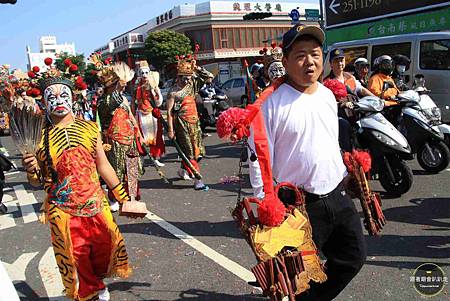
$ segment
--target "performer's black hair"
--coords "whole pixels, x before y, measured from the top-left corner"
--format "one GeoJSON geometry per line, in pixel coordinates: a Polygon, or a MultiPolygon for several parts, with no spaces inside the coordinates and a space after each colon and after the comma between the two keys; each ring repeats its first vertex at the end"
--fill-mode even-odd
{"type": "Polygon", "coordinates": [[[50,124],[51,123],[47,121],[45,128],[44,137],[44,146],[46,158],[46,161],[53,183],[56,183],[58,179],[56,170],[53,167],[53,162],[50,151],[49,138],[50,124]]]}

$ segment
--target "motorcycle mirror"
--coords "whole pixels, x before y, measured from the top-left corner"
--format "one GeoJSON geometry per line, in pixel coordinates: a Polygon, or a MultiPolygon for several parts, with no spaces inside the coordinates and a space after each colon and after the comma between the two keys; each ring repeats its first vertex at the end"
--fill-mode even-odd
{"type": "Polygon", "coordinates": [[[393,82],[388,81],[384,81],[383,84],[383,90],[385,91],[389,89],[389,88],[393,88],[395,86],[391,83],[393,82]]]}

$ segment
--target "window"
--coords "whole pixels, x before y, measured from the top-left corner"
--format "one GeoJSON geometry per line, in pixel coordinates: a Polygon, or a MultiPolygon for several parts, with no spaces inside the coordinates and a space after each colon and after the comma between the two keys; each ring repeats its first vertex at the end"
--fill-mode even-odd
{"type": "Polygon", "coordinates": [[[253,37],[252,30],[251,28],[247,28],[246,30],[245,28],[247,39],[247,47],[250,48],[254,46],[253,43],[253,37]]]}
{"type": "Polygon", "coordinates": [[[230,89],[233,82],[233,80],[229,80],[225,82],[222,87],[224,89],[230,89]]]}
{"type": "Polygon", "coordinates": [[[233,29],[233,38],[234,48],[241,48],[242,46],[240,42],[239,35],[239,29],[233,29]]]}
{"type": "Polygon", "coordinates": [[[236,47],[233,43],[233,29],[227,29],[227,40],[229,41],[228,45],[230,48],[234,48],[236,47]]]}
{"type": "Polygon", "coordinates": [[[235,79],[234,81],[233,88],[237,88],[244,87],[245,85],[245,83],[243,79],[235,79]]]}
{"type": "Polygon", "coordinates": [[[215,49],[219,49],[220,47],[220,36],[219,29],[214,29],[214,47],[215,49]]]}
{"type": "Polygon", "coordinates": [[[138,42],[143,42],[143,35],[138,35],[138,42]]]}
{"type": "Polygon", "coordinates": [[[443,70],[450,70],[450,39],[445,40],[422,41],[420,45],[420,69],[443,70]]]}
{"type": "Polygon", "coordinates": [[[368,46],[360,46],[362,47],[358,47],[348,48],[344,49],[346,63],[345,70],[347,72],[354,72],[354,63],[357,58],[367,58],[367,54],[368,46]]]}
{"type": "Polygon", "coordinates": [[[395,55],[399,54],[407,56],[409,58],[411,58],[411,45],[410,41],[405,43],[390,44],[380,45],[374,45],[372,48],[372,65],[371,65],[373,68],[373,63],[376,58],[383,55],[388,55],[392,57],[395,55]]]}
{"type": "Polygon", "coordinates": [[[242,29],[239,30],[240,34],[241,48],[247,48],[246,35],[245,29],[240,28],[242,29]]]}
{"type": "Polygon", "coordinates": [[[222,49],[223,48],[228,48],[228,40],[227,33],[226,29],[221,29],[220,31],[221,45],[220,43],[222,49]]]}

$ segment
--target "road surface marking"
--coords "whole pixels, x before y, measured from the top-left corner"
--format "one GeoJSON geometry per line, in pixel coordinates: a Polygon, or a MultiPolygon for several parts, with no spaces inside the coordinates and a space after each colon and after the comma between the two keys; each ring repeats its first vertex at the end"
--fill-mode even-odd
{"type": "Polygon", "coordinates": [[[61,278],[52,247],[49,247],[46,252],[40,260],[38,269],[42,279],[43,284],[47,293],[47,297],[54,301],[59,300],[68,300],[63,297],[63,293],[64,288],[62,284],[61,278]]]}
{"type": "Polygon", "coordinates": [[[28,193],[25,189],[23,185],[15,185],[17,186],[13,186],[13,188],[17,197],[19,203],[20,209],[22,212],[22,216],[24,223],[28,223],[33,222],[38,220],[38,216],[35,211],[33,204],[37,204],[38,203],[33,193],[28,193]]]}
{"type": "Polygon", "coordinates": [[[6,214],[0,215],[0,230],[2,230],[16,226],[16,223],[14,218],[13,215],[14,212],[18,211],[17,203],[16,199],[15,202],[11,202],[7,196],[11,198],[12,200],[12,196],[6,195],[5,194],[4,199],[8,199],[8,202],[3,202],[6,207],[7,207],[8,211],[6,214]]]}
{"type": "Polygon", "coordinates": [[[243,280],[247,282],[256,281],[253,273],[240,265],[224,256],[198,240],[156,215],[149,211],[145,218],[150,220],[179,239],[218,264],[230,272],[234,274],[243,280]]]}
{"type": "Polygon", "coordinates": [[[11,172],[6,172],[5,175],[6,176],[14,175],[20,173],[20,171],[13,171],[11,172]]]}
{"type": "Polygon", "coordinates": [[[0,293],[1,291],[0,297],[0,301],[20,301],[14,286],[4,266],[0,260],[0,293]]]}

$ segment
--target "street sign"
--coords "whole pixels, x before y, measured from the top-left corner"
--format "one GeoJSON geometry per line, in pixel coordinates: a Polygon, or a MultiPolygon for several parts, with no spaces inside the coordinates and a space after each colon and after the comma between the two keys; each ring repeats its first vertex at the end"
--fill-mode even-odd
{"type": "Polygon", "coordinates": [[[300,14],[298,10],[298,6],[297,9],[292,9],[290,13],[288,14],[292,21],[291,22],[292,25],[296,25],[295,24],[299,23],[300,18],[300,14]]]}
{"type": "Polygon", "coordinates": [[[320,15],[320,13],[318,9],[305,9],[305,13],[306,21],[319,21],[320,15]]]}
{"type": "Polygon", "coordinates": [[[327,29],[341,26],[375,20],[392,16],[407,14],[420,11],[446,6],[450,6],[450,1],[436,0],[324,0],[326,27],[327,29]]]}

